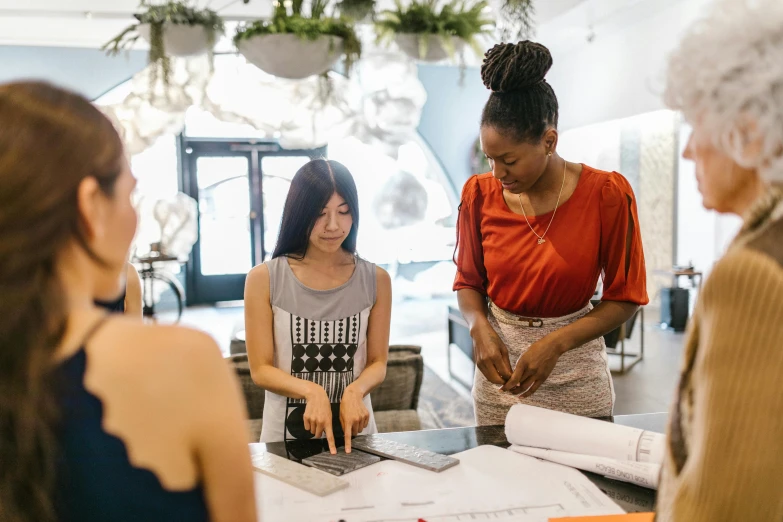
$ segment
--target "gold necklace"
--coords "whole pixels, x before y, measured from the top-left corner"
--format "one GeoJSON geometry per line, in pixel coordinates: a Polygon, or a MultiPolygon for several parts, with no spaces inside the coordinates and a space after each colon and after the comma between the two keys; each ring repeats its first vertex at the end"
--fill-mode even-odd
{"type": "Polygon", "coordinates": [[[539,245],[545,243],[545,239],[544,238],[550,228],[555,216],[561,198],[564,185],[565,181],[566,167],[568,162],[564,161],[563,179],[560,191],[552,217],[543,235],[539,235],[533,228],[530,224],[527,217],[521,198],[521,194],[517,194],[520,207],[522,211],[522,214],[531,231],[539,238],[537,242],[539,245]]]}

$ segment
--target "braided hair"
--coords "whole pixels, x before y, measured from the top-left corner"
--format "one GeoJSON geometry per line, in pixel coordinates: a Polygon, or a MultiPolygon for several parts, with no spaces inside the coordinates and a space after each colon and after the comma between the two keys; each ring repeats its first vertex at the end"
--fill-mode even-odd
{"type": "Polygon", "coordinates": [[[551,54],[545,46],[526,40],[513,44],[504,43],[496,45],[486,53],[481,69],[482,82],[492,92],[482,112],[481,126],[488,126],[509,134],[519,142],[535,142],[541,139],[548,127],[557,127],[558,119],[558,101],[553,89],[544,79],[553,62],[551,54]]]}

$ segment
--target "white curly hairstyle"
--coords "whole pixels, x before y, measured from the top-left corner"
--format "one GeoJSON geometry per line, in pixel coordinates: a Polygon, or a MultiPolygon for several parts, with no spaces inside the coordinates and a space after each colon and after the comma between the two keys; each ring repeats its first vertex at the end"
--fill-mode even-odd
{"type": "Polygon", "coordinates": [[[698,118],[711,135],[714,145],[744,167],[757,169],[762,177],[769,182],[783,182],[783,0],[717,0],[711,12],[689,29],[679,46],[670,56],[665,101],[673,109],[682,111],[687,121],[693,122],[698,118]],[[761,153],[752,157],[744,157],[743,144],[756,139],[761,143],[761,153]]]}

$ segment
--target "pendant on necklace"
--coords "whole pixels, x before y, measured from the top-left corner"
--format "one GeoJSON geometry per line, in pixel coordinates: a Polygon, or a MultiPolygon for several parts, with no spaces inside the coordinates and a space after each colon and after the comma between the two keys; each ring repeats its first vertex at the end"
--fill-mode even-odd
{"type": "Polygon", "coordinates": [[[545,243],[545,239],[543,238],[539,238],[537,242],[538,244],[542,244],[545,243]]]}

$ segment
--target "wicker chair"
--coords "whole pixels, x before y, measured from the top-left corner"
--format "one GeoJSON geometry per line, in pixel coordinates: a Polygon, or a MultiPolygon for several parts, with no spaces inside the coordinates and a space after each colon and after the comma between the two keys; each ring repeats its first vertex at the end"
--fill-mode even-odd
{"type": "MultiPolygon", "coordinates": [[[[379,432],[412,431],[421,429],[420,419],[417,410],[424,369],[420,346],[394,345],[390,347],[385,381],[370,394],[376,422],[379,432]]],[[[247,408],[249,423],[249,437],[251,442],[258,442],[261,433],[265,391],[254,383],[251,376],[246,353],[236,353],[226,359],[233,367],[240,381],[247,408]]]]}

